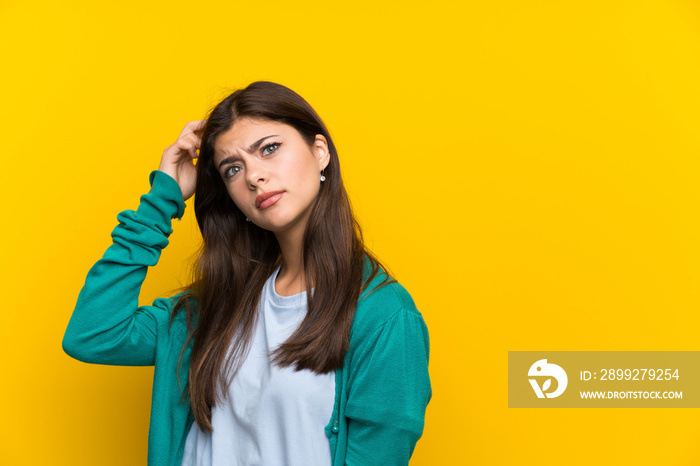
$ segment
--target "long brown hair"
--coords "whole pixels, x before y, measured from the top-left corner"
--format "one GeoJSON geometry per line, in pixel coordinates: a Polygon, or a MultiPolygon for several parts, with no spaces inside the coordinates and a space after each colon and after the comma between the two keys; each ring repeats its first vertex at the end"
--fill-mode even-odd
{"type": "MultiPolygon", "coordinates": [[[[281,261],[280,249],[274,234],[246,221],[246,217],[233,202],[214,164],[214,145],[218,136],[231,128],[236,120],[247,117],[286,123],[297,130],[310,147],[318,133],[326,138],[331,158],[324,172],[325,178],[313,206],[303,237],[303,266],[307,288],[313,285],[315,291],[307,293],[307,315],[294,333],[271,354],[278,365],[327,373],[342,367],[358,298],[369,282],[385,268],[365,247],[359,225],[355,220],[341,176],[338,155],[330,134],[319,116],[303,98],[287,87],[267,81],[258,81],[232,93],[212,109],[203,132],[198,162],[194,209],[203,240],[202,248],[193,270],[193,281],[174,306],[170,322],[184,309],[188,331],[187,345],[193,339],[187,385],[192,411],[200,429],[211,431],[211,409],[220,399],[217,385],[225,396],[231,381],[247,353],[257,318],[257,306],[264,284],[281,261]],[[197,305],[189,305],[192,297],[197,305]]],[[[391,280],[387,273],[383,283],[391,280]]]]}

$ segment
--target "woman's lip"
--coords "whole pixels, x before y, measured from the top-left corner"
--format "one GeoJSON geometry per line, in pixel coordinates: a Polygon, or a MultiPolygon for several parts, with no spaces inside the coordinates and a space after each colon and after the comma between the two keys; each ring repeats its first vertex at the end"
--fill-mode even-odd
{"type": "Polygon", "coordinates": [[[282,197],[284,191],[271,191],[260,194],[256,199],[256,207],[261,210],[263,210],[273,205],[282,197]]]}

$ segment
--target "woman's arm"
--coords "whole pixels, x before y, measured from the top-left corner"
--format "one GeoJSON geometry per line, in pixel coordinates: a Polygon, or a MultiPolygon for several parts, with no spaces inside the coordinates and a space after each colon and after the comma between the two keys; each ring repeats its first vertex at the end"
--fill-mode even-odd
{"type": "Polygon", "coordinates": [[[117,217],[120,223],[112,232],[113,243],[89,272],[64,336],[62,349],[71,356],[85,362],[118,365],[154,365],[157,333],[169,320],[171,300],[159,298],[150,306],[138,307],[138,297],[149,266],[156,265],[162,250],[168,243],[172,218],[181,218],[185,208],[184,201],[193,195],[196,181],[196,168],[193,162],[201,143],[200,135],[206,120],[187,122],[176,141],[164,150],[158,170],[151,173],[149,179],[151,186],[150,192],[142,196],[138,209],[123,211],[117,217]]]}
{"type": "Polygon", "coordinates": [[[413,308],[398,311],[377,329],[357,349],[352,359],[353,366],[345,415],[347,422],[347,450],[345,465],[380,465],[384,466],[407,465],[417,442],[423,431],[425,412],[432,393],[428,371],[429,339],[427,328],[421,315],[413,308]]]}
{"type": "Polygon", "coordinates": [[[152,189],[142,197],[137,211],[129,210],[118,213],[119,223],[112,232],[113,243],[98,262],[91,268],[81,291],[63,339],[63,349],[68,355],[85,362],[116,365],[154,365],[156,334],[159,325],[169,319],[169,300],[159,298],[150,306],[138,307],[138,300],[141,286],[146,276],[148,266],[156,265],[162,250],[168,243],[168,237],[172,233],[171,218],[182,218],[185,206],[179,186],[173,178],[160,171],[153,171],[149,178],[152,189]]]}

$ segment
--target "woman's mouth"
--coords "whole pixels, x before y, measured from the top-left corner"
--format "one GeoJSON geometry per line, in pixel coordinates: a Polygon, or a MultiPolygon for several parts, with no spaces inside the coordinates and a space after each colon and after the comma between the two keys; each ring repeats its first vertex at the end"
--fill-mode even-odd
{"type": "Polygon", "coordinates": [[[285,192],[282,191],[270,191],[261,194],[257,196],[256,201],[256,206],[259,210],[263,210],[273,205],[279,201],[285,192]]]}

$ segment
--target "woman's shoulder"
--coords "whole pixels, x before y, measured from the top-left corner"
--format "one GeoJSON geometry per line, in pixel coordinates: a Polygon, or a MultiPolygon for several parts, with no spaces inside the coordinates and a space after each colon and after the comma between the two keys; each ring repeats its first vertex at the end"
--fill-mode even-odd
{"type": "Polygon", "coordinates": [[[412,297],[405,287],[394,278],[386,273],[384,270],[379,270],[377,274],[367,285],[364,291],[362,292],[358,301],[358,308],[381,307],[386,313],[391,314],[404,310],[410,312],[419,313],[412,297]]]}
{"type": "Polygon", "coordinates": [[[351,337],[358,338],[374,333],[389,323],[404,319],[424,321],[411,295],[405,287],[383,269],[379,269],[376,274],[370,281],[360,296],[355,312],[351,337]]]}

